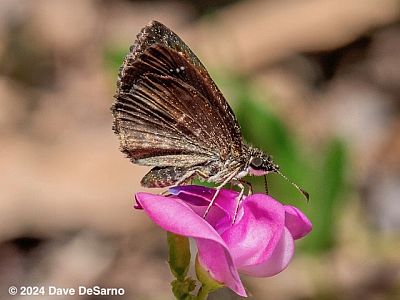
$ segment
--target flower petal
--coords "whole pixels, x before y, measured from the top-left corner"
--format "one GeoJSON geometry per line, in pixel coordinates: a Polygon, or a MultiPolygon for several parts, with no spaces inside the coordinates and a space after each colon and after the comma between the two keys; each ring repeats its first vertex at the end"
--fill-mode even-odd
{"type": "Polygon", "coordinates": [[[146,213],[154,222],[165,230],[181,235],[194,238],[197,244],[199,253],[199,260],[203,267],[209,271],[216,280],[223,283],[234,291],[240,296],[247,296],[228,248],[223,240],[210,224],[197,214],[183,201],[174,197],[166,197],[145,193],[137,193],[136,198],[139,203],[146,213]]]}
{"type": "Polygon", "coordinates": [[[280,240],[272,254],[267,260],[262,263],[248,266],[243,266],[239,268],[239,272],[246,274],[257,277],[268,277],[273,276],[279,273],[285,269],[288,265],[293,257],[294,251],[294,241],[292,236],[287,228],[285,228],[280,240]]]}
{"type": "Polygon", "coordinates": [[[221,235],[228,246],[233,257],[237,267],[259,264],[264,262],[270,258],[278,244],[284,231],[285,212],[283,205],[272,198],[264,194],[255,194],[245,198],[242,202],[241,211],[235,223],[221,235]]]}
{"type": "Polygon", "coordinates": [[[293,206],[287,205],[285,207],[285,225],[289,230],[295,240],[303,237],[309,233],[312,229],[312,224],[308,218],[297,208],[293,206]]]}
{"type": "MultiPolygon", "coordinates": [[[[216,191],[216,189],[202,186],[190,185],[180,186],[169,188],[170,193],[177,196],[192,206],[192,208],[198,215],[203,216],[205,211],[216,191]]],[[[214,203],[207,216],[207,221],[214,227],[223,219],[227,217],[231,220],[227,223],[232,223],[234,213],[236,209],[238,193],[234,191],[225,189],[221,189],[214,203]]]]}
{"type": "Polygon", "coordinates": [[[198,250],[198,254],[199,262],[203,267],[204,269],[208,270],[213,278],[227,286],[234,291],[239,295],[243,296],[247,296],[242,283],[239,276],[238,271],[229,252],[229,250],[225,247],[221,246],[221,244],[210,239],[202,238],[194,238],[196,242],[198,250]]]}

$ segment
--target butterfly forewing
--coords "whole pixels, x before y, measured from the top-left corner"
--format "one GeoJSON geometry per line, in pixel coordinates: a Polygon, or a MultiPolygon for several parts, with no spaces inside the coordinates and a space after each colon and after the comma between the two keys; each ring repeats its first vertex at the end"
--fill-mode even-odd
{"type": "Polygon", "coordinates": [[[216,129],[212,127],[210,123],[203,123],[199,122],[201,114],[213,115],[212,108],[207,106],[203,96],[182,82],[170,77],[149,74],[133,85],[136,93],[121,94],[120,100],[115,103],[116,114],[118,121],[116,125],[119,133],[124,137],[121,141],[123,148],[132,159],[142,159],[155,156],[155,152],[159,155],[175,153],[179,154],[216,155],[219,147],[212,138],[212,134],[217,134],[216,129]],[[196,109],[188,105],[195,100],[200,107],[196,109]],[[149,148],[149,155],[136,150],[137,149],[149,148]],[[165,138],[169,140],[164,142],[165,138]]]}
{"type": "Polygon", "coordinates": [[[160,23],[154,22],[144,28],[126,58],[120,70],[116,100],[112,108],[114,116],[114,129],[120,137],[122,150],[135,162],[148,165],[161,166],[169,165],[167,157],[183,155],[194,158],[192,165],[201,161],[209,159],[225,159],[229,156],[239,157],[242,149],[242,140],[240,128],[231,109],[199,60],[177,35],[160,23]]]}

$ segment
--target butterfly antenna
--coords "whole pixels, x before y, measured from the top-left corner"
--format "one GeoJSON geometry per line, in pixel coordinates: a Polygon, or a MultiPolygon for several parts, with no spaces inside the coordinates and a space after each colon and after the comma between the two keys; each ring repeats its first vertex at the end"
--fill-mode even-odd
{"type": "Polygon", "coordinates": [[[292,181],[279,171],[279,169],[275,169],[275,172],[279,174],[281,176],[287,181],[293,185],[293,186],[297,188],[296,189],[300,191],[305,198],[306,198],[307,202],[309,202],[309,193],[307,192],[298,185],[292,181]]]}

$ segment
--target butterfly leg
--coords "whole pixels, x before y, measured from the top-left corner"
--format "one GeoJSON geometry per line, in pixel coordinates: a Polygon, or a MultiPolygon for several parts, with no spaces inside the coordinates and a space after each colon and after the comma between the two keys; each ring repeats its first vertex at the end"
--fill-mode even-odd
{"type": "Polygon", "coordinates": [[[181,185],[181,184],[190,180],[195,179],[194,177],[196,176],[204,178],[208,178],[208,175],[205,173],[197,169],[194,169],[190,171],[184,176],[175,184],[173,185],[176,186],[181,185]]]}
{"type": "Polygon", "coordinates": [[[230,174],[216,189],[216,191],[213,196],[203,216],[204,220],[205,219],[210,210],[214,203],[222,187],[224,186],[233,179],[236,175],[238,171],[239,170],[236,170],[230,174]]]}
{"type": "Polygon", "coordinates": [[[252,195],[253,193],[253,187],[251,183],[251,182],[241,179],[238,181],[240,182],[236,184],[240,187],[241,187],[239,183],[241,183],[242,183],[243,189],[244,187],[243,183],[244,184],[246,184],[248,188],[248,191],[247,196],[252,195]]]}
{"type": "Polygon", "coordinates": [[[164,196],[168,196],[171,195],[171,194],[168,189],[164,191],[159,194],[160,195],[164,196]]]}
{"type": "MultiPolygon", "coordinates": [[[[237,184],[237,185],[241,190],[237,198],[237,204],[235,209],[234,216],[232,222],[233,225],[235,223],[238,212],[239,206],[240,208],[241,201],[242,201],[245,188],[242,181],[239,181],[237,184]]],[[[244,182],[247,183],[249,182],[244,182]]]]}

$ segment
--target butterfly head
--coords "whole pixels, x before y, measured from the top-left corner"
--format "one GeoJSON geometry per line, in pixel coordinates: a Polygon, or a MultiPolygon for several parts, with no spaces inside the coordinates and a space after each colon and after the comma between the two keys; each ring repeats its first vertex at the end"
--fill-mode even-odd
{"type": "Polygon", "coordinates": [[[259,155],[255,155],[250,158],[249,165],[249,174],[255,176],[261,176],[272,172],[276,172],[279,170],[279,166],[275,164],[274,163],[271,156],[261,153],[257,154],[259,155]]]}
{"type": "MultiPolygon", "coordinates": [[[[265,175],[269,173],[276,173],[280,175],[302,193],[305,198],[309,201],[309,194],[297,184],[293,182],[289,179],[283,174],[282,174],[278,165],[274,163],[271,156],[265,154],[261,151],[257,149],[253,148],[250,150],[251,156],[248,165],[248,174],[255,176],[264,176],[265,182],[266,185],[266,179],[265,175]]],[[[267,190],[267,184],[266,186],[266,192],[267,190]]]]}

